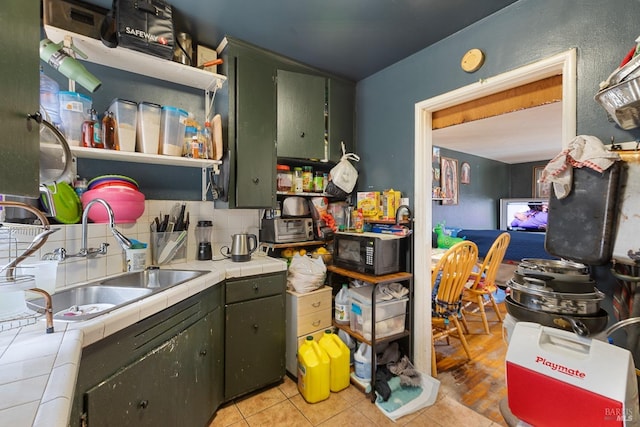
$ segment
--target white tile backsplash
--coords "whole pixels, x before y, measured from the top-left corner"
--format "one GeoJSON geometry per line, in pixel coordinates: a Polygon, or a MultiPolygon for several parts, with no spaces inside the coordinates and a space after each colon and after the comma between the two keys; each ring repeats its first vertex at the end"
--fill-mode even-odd
{"type": "MultiPolygon", "coordinates": [[[[150,234],[150,225],[155,217],[169,213],[174,205],[185,203],[190,221],[187,239],[187,261],[195,260],[197,253],[197,241],[195,235],[195,228],[199,220],[213,220],[212,245],[214,259],[223,258],[220,248],[231,245],[231,235],[239,233],[249,233],[258,236],[260,221],[260,209],[214,209],[213,202],[169,200],[146,200],[144,214],[133,224],[116,224],[116,228],[129,239],[134,239],[148,244],[147,265],[151,265],[150,234]]],[[[109,243],[107,255],[99,255],[92,259],[69,257],[58,265],[56,288],[60,289],[107,276],[124,272],[123,252],[111,233],[107,224],[92,224],[87,227],[88,247],[99,248],[102,242],[109,243]]],[[[62,247],[70,255],[78,253],[82,246],[82,224],[64,225],[53,224],[51,227],[59,230],[51,234],[45,243],[27,262],[35,262],[44,255],[62,247]]],[[[0,267],[8,255],[0,247],[0,267]]]]}

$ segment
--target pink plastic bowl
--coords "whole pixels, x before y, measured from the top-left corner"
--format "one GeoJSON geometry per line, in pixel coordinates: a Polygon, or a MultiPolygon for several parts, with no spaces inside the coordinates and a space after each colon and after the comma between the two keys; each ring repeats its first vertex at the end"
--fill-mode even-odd
{"type": "MultiPolygon", "coordinates": [[[[140,191],[124,187],[113,186],[109,187],[103,187],[87,191],[81,195],[83,210],[90,201],[97,198],[104,199],[111,207],[114,213],[115,223],[133,223],[143,214],[145,206],[145,196],[140,191]]],[[[109,218],[106,210],[101,204],[94,204],[88,214],[88,218],[96,223],[109,223],[109,218]]]]}

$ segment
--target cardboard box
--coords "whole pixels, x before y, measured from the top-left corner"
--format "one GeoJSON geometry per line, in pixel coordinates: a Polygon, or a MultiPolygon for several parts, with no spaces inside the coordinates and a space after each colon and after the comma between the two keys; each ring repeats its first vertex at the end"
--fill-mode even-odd
{"type": "MultiPolygon", "coordinates": [[[[207,62],[217,59],[217,53],[215,49],[212,49],[199,44],[198,43],[196,50],[196,58],[198,67],[207,62]]],[[[206,71],[217,74],[218,65],[214,65],[202,68],[206,71]]]]}
{"type": "Polygon", "coordinates": [[[362,209],[365,218],[377,218],[379,214],[380,200],[380,192],[357,192],[357,209],[362,209]]]}
{"type": "Polygon", "coordinates": [[[401,192],[390,189],[384,191],[382,197],[382,219],[395,219],[395,215],[398,207],[400,206],[401,192]]]}

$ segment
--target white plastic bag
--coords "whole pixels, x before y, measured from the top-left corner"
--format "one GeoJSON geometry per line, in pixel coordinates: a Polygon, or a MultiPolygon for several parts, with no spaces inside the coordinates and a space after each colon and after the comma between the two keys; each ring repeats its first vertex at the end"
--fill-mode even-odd
{"type": "Polygon", "coordinates": [[[358,173],[354,166],[348,160],[359,161],[360,157],[353,153],[345,153],[346,149],[343,141],[342,143],[342,151],[343,155],[339,163],[330,170],[330,181],[325,192],[334,196],[340,197],[344,197],[352,192],[356,184],[358,176],[358,173]]]}
{"type": "Polygon", "coordinates": [[[307,293],[318,289],[323,286],[326,274],[326,267],[321,257],[314,259],[307,256],[302,256],[295,254],[292,259],[288,270],[287,279],[288,288],[294,290],[299,293],[307,293]]]}

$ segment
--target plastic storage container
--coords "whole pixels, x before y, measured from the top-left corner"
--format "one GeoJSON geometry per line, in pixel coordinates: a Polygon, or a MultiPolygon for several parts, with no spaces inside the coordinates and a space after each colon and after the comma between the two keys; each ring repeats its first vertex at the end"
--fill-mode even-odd
{"type": "Polygon", "coordinates": [[[348,284],[343,284],[341,289],[336,295],[334,301],[334,318],[336,323],[343,324],[350,324],[350,306],[351,302],[349,293],[348,284]]]}
{"type": "MultiPolygon", "coordinates": [[[[403,332],[405,327],[406,305],[409,298],[404,298],[385,301],[376,301],[376,338],[382,338],[403,332]]],[[[351,301],[350,327],[354,332],[358,333],[368,340],[372,338],[372,306],[371,302],[372,286],[364,286],[350,289],[351,301]]]]}
{"type": "Polygon", "coordinates": [[[330,394],[330,359],[326,352],[314,340],[312,336],[308,336],[298,350],[298,389],[305,400],[309,403],[315,403],[327,399],[330,394]]]}
{"type": "Polygon", "coordinates": [[[167,106],[163,106],[161,114],[160,135],[160,154],[175,156],[182,156],[183,150],[186,122],[188,115],[186,111],[175,107],[167,106]]]}
{"type": "Polygon", "coordinates": [[[321,348],[326,352],[330,359],[330,391],[334,392],[338,392],[348,387],[350,383],[350,350],[342,340],[330,330],[326,330],[324,335],[320,339],[318,343],[321,348]]]}
{"type": "Polygon", "coordinates": [[[80,146],[82,139],[82,126],[85,120],[90,119],[90,111],[92,107],[92,98],[88,96],[75,92],[64,91],[60,91],[59,96],[60,116],[63,132],[67,141],[70,146],[80,146]]]}
{"type": "Polygon", "coordinates": [[[138,105],[137,132],[136,145],[136,151],[149,154],[158,154],[159,149],[160,131],[160,127],[162,110],[160,105],[147,102],[140,102],[138,105]]]}
{"type": "Polygon", "coordinates": [[[108,111],[113,113],[116,121],[117,134],[119,150],[122,151],[131,152],[135,151],[136,139],[137,114],[138,108],[136,102],[116,98],[112,102],[108,109],[108,111]]]}
{"type": "Polygon", "coordinates": [[[59,98],[59,84],[53,79],[44,74],[42,68],[40,71],[40,101],[41,109],[43,109],[46,114],[45,119],[57,126],[61,125],[59,98]]]}

